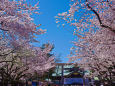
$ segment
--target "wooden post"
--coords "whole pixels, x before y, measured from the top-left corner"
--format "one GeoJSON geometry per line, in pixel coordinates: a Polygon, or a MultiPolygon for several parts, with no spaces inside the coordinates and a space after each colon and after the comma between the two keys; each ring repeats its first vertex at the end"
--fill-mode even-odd
{"type": "Polygon", "coordinates": [[[64,78],[64,66],[62,64],[61,73],[61,86],[63,86],[64,78]]]}
{"type": "Polygon", "coordinates": [[[83,75],[83,86],[85,86],[85,79],[84,75],[85,75],[84,69],[82,69],[83,75]]]}

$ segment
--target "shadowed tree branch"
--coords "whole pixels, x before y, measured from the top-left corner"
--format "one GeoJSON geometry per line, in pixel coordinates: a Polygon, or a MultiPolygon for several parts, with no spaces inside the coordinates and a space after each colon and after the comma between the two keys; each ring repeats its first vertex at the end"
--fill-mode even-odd
{"type": "Polygon", "coordinates": [[[115,29],[114,31],[113,28],[109,26],[103,24],[101,19],[99,15],[96,10],[93,9],[89,4],[88,0],[86,0],[86,4],[89,9],[96,15],[101,27],[108,28],[113,32],[115,33],[115,29]]]}

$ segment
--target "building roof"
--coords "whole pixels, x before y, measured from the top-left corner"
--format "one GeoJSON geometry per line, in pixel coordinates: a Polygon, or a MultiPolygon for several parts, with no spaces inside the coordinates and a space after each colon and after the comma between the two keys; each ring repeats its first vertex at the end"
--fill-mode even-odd
{"type": "Polygon", "coordinates": [[[55,63],[55,65],[75,65],[72,63],[55,63]]]}

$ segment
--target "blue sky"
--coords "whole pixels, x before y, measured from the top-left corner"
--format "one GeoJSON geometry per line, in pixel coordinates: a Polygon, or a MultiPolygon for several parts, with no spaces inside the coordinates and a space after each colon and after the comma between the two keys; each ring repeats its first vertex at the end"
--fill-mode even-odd
{"type": "MultiPolygon", "coordinates": [[[[72,33],[69,32],[65,29],[67,28],[71,28],[69,27],[64,28],[62,27],[57,27],[57,24],[55,22],[55,16],[59,13],[61,13],[67,11],[69,8],[69,4],[70,0],[39,0],[40,4],[39,3],[40,9],[40,11],[41,15],[40,13],[39,18],[37,17],[35,18],[35,22],[38,23],[42,24],[41,25],[41,27],[39,28],[46,29],[47,29],[47,33],[44,34],[40,36],[38,36],[37,40],[41,41],[40,42],[40,46],[41,45],[45,43],[49,42],[53,44],[54,44],[55,48],[54,47],[53,53],[57,55],[60,55],[60,57],[62,60],[62,62],[67,62],[67,58],[64,58],[68,56],[70,52],[70,48],[72,47],[72,42],[74,39],[74,35],[73,37],[72,33]]],[[[32,0],[30,0],[32,1],[34,0],[32,0]]],[[[36,1],[38,0],[35,0],[36,1]]]]}

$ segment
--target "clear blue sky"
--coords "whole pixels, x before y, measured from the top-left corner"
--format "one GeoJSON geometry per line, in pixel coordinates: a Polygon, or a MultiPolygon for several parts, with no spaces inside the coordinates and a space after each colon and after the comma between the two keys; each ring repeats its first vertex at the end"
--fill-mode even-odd
{"type": "MultiPolygon", "coordinates": [[[[41,13],[38,20],[38,17],[35,18],[35,22],[38,23],[42,24],[41,27],[43,29],[47,29],[47,33],[40,36],[38,36],[38,40],[40,41],[40,45],[48,42],[52,43],[55,46],[53,51],[54,53],[54,54],[58,55],[62,55],[60,56],[63,62],[67,62],[67,58],[64,57],[67,57],[70,53],[70,48],[72,47],[72,43],[71,43],[74,39],[74,35],[73,37],[72,33],[69,32],[65,29],[67,28],[71,28],[69,27],[64,28],[62,27],[57,27],[57,24],[55,23],[55,19],[54,17],[59,13],[61,13],[66,11],[70,8],[69,7],[70,0],[39,0],[40,4],[39,3],[40,8],[40,12],[41,13]]],[[[36,1],[38,0],[35,0],[33,3],[36,1]]],[[[34,0],[30,0],[32,1],[34,0]]]]}

